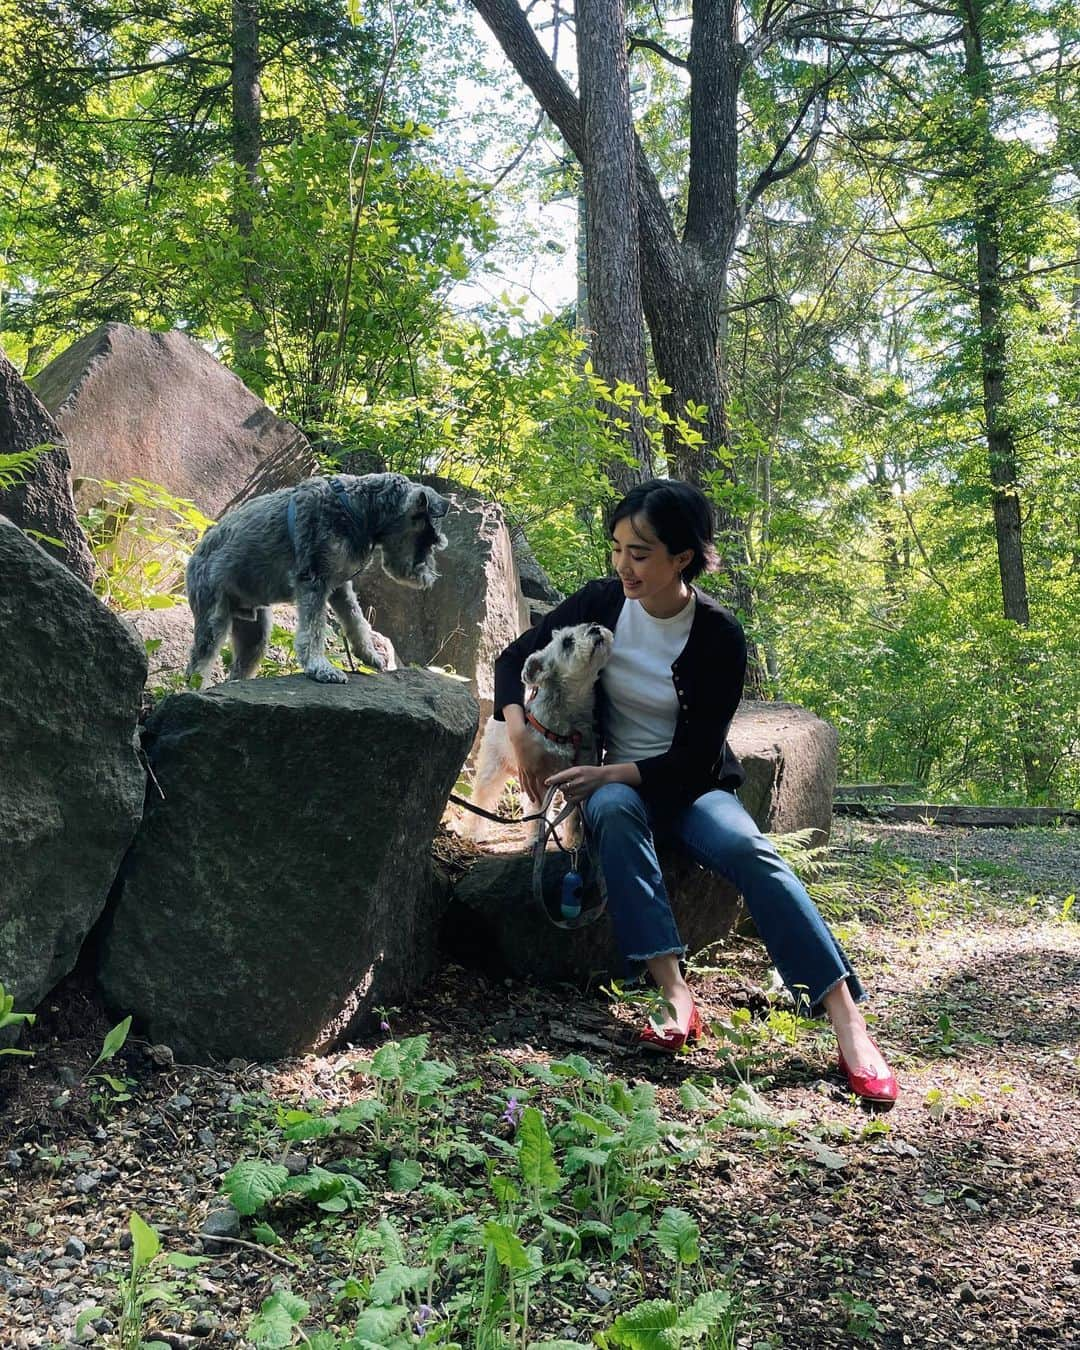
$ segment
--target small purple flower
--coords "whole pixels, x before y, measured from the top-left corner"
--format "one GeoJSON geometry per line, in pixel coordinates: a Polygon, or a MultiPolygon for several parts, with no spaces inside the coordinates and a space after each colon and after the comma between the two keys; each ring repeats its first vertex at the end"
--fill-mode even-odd
{"type": "Polygon", "coordinates": [[[502,1118],[504,1122],[512,1127],[516,1128],[522,1117],[523,1109],[515,1095],[511,1095],[508,1100],[507,1105],[502,1118]]]}
{"type": "Polygon", "coordinates": [[[389,1022],[384,1019],[380,1023],[380,1030],[384,1032],[388,1032],[391,1030],[389,1022]]]}
{"type": "Polygon", "coordinates": [[[418,1309],[414,1323],[414,1331],[419,1337],[425,1334],[428,1322],[436,1317],[435,1309],[426,1304],[421,1304],[418,1309]]]}

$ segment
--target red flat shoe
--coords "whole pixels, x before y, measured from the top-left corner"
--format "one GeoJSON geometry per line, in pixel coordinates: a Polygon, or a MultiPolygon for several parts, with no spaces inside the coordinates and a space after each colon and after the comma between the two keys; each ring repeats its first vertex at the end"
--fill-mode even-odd
{"type": "Polygon", "coordinates": [[[879,1077],[868,1071],[851,1068],[846,1062],[842,1052],[839,1052],[839,1066],[841,1074],[845,1076],[850,1090],[858,1097],[869,1102],[891,1106],[898,1099],[899,1089],[897,1079],[890,1073],[883,1077],[879,1077]]]}
{"type": "Polygon", "coordinates": [[[657,1031],[649,1021],[639,1034],[638,1041],[645,1048],[663,1053],[676,1054],[686,1045],[695,1045],[701,1038],[704,1031],[704,1025],[695,1002],[692,1008],[686,1033],[674,1027],[663,1031],[657,1031]]]}

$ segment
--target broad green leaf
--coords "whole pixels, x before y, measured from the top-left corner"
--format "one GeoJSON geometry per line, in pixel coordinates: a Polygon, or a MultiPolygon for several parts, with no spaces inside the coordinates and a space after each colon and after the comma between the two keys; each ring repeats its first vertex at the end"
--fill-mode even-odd
{"type": "Polygon", "coordinates": [[[83,1309],[77,1316],[74,1328],[76,1337],[79,1337],[89,1324],[99,1318],[106,1316],[109,1310],[100,1306],[94,1306],[83,1309]]]}
{"type": "Polygon", "coordinates": [[[681,1312],[678,1321],[678,1328],[682,1335],[694,1339],[699,1339],[723,1322],[726,1316],[730,1314],[732,1299],[731,1293],[726,1290],[705,1291],[699,1295],[691,1306],[681,1312]]]}
{"type": "Polygon", "coordinates": [[[395,1159],[390,1162],[388,1170],[388,1178],[391,1189],[398,1193],[406,1193],[416,1189],[420,1185],[423,1174],[423,1170],[419,1162],[414,1159],[401,1160],[395,1159]]]}
{"type": "Polygon", "coordinates": [[[385,1307],[394,1303],[407,1291],[427,1286],[431,1274],[430,1266],[414,1268],[395,1263],[387,1266],[377,1274],[371,1284],[370,1297],[372,1303],[385,1307]]]}
{"type": "Polygon", "coordinates": [[[137,1213],[132,1212],[129,1218],[129,1227],[132,1238],[132,1269],[135,1273],[148,1265],[160,1251],[160,1239],[155,1229],[143,1221],[137,1213]]]}
{"type": "Polygon", "coordinates": [[[406,1252],[404,1242],[391,1220],[385,1217],[378,1220],[377,1231],[383,1253],[389,1263],[405,1264],[406,1252]]]}
{"type": "MultiPolygon", "coordinates": [[[[289,1173],[284,1166],[259,1159],[245,1159],[233,1166],[224,1176],[222,1186],[237,1212],[243,1216],[253,1215],[270,1200],[284,1190],[289,1181],[289,1173]]],[[[300,1182],[306,1178],[294,1178],[300,1182]]]]}
{"type": "Polygon", "coordinates": [[[554,1153],[551,1139],[541,1113],[534,1107],[529,1106],[523,1112],[518,1131],[518,1155],[523,1180],[528,1187],[542,1194],[557,1190],[562,1183],[562,1177],[554,1161],[554,1153]]]}
{"type": "Polygon", "coordinates": [[[479,1222],[474,1214],[466,1214],[443,1226],[432,1238],[429,1245],[429,1255],[435,1261],[443,1256],[456,1244],[476,1239],[479,1232],[479,1222]]]}
{"type": "Polygon", "coordinates": [[[185,1253],[174,1252],[164,1255],[163,1263],[179,1270],[189,1270],[194,1269],[201,1265],[209,1263],[214,1258],[185,1253]]]}
{"type": "Polygon", "coordinates": [[[607,1343],[627,1347],[631,1350],[671,1350],[679,1345],[680,1337],[676,1329],[678,1320],[678,1310],[675,1304],[666,1300],[649,1300],[637,1306],[629,1312],[618,1317],[613,1325],[604,1335],[607,1343]]]}
{"type": "Polygon", "coordinates": [[[286,1350],[293,1342],[295,1328],[309,1312],[309,1305],[302,1299],[285,1290],[278,1290],[264,1301],[248,1328],[247,1337],[253,1344],[256,1350],[286,1350]]]}
{"type": "Polygon", "coordinates": [[[484,1241],[493,1249],[500,1264],[511,1270],[528,1269],[531,1263],[525,1247],[518,1236],[506,1224],[490,1221],[484,1225],[484,1241]]]}
{"type": "Polygon", "coordinates": [[[356,1337],[382,1345],[391,1335],[397,1331],[411,1311],[406,1307],[399,1304],[392,1307],[368,1307],[359,1314],[354,1329],[356,1337]]]}
{"type": "Polygon", "coordinates": [[[676,1207],[669,1207],[664,1210],[655,1232],[656,1243],[665,1256],[681,1265],[688,1265],[696,1262],[700,1254],[699,1241],[700,1233],[697,1223],[686,1211],[676,1207]]]}
{"type": "Polygon", "coordinates": [[[364,1098],[342,1109],[336,1116],[338,1129],[346,1133],[354,1133],[362,1124],[370,1122],[385,1115],[388,1111],[384,1104],[374,1098],[364,1098]]]}

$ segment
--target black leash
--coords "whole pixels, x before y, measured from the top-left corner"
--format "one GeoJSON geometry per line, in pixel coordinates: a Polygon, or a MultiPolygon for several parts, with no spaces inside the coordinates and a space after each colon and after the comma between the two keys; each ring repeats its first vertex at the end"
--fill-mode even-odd
{"type": "Polygon", "coordinates": [[[512,818],[497,814],[476,806],[469,801],[451,793],[448,799],[453,803],[487,819],[504,824],[518,824],[542,818],[545,810],[528,815],[512,818]]]}
{"type": "MultiPolygon", "coordinates": [[[[534,820],[543,821],[533,846],[532,889],[533,902],[541,911],[552,926],[569,931],[587,926],[600,917],[606,910],[607,898],[599,871],[596,875],[600,898],[599,903],[580,908],[578,913],[565,918],[565,911],[560,910],[561,917],[556,917],[544,898],[544,871],[548,840],[553,839],[561,852],[570,858],[570,870],[563,879],[563,887],[576,891],[578,906],[580,902],[582,882],[577,870],[580,848],[566,848],[559,836],[557,827],[581,809],[574,803],[567,803],[553,819],[548,820],[546,813],[557,790],[554,786],[548,790],[541,811],[513,819],[485,810],[454,794],[449,794],[450,801],[492,821],[504,824],[519,824],[534,820]]],[[[583,849],[588,856],[589,852],[587,842],[583,849]]]]}

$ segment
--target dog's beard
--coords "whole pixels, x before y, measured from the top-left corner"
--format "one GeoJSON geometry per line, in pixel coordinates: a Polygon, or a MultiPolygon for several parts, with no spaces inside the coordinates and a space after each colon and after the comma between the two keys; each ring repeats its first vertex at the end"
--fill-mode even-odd
{"type": "MultiPolygon", "coordinates": [[[[435,563],[432,549],[427,548],[418,556],[407,541],[401,541],[397,547],[382,545],[382,570],[393,580],[408,587],[424,590],[431,588],[438,578],[439,573],[435,563]]],[[[445,547],[445,539],[440,546],[445,547]]]]}

